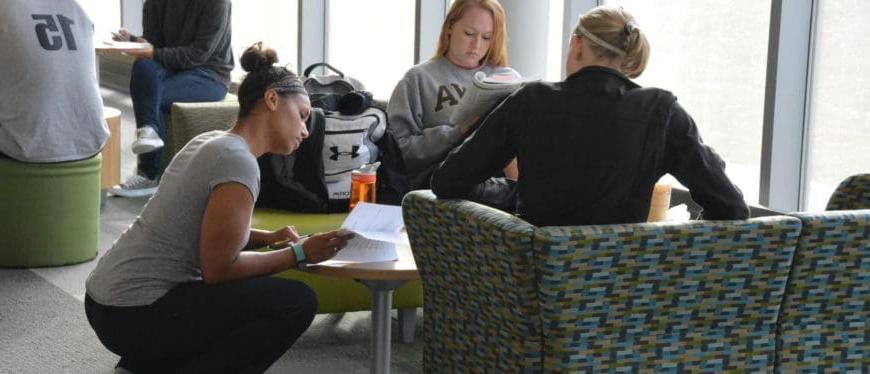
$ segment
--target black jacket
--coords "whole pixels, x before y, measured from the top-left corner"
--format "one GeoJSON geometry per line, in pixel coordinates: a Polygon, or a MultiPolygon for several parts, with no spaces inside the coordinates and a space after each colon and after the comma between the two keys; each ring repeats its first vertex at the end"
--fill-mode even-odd
{"type": "Polygon", "coordinates": [[[143,7],[143,37],[154,46],[154,60],[170,70],[184,70],[202,67],[214,73],[216,78],[229,88],[230,74],[234,66],[231,42],[231,2],[227,0],[147,0],[143,7]]]}
{"type": "Polygon", "coordinates": [[[693,121],[670,92],[653,88],[641,88],[617,71],[602,67],[587,67],[573,74],[563,82],[530,84],[510,96],[485,120],[474,134],[448,156],[433,175],[432,190],[441,198],[466,198],[473,186],[495,174],[513,157],[517,157],[520,176],[518,183],[519,213],[523,218],[536,225],[569,225],[646,222],[653,185],[663,174],[670,173],[689,189],[694,200],[703,207],[705,219],[739,219],[748,217],[748,209],[739,190],[724,174],[724,162],[712,149],[703,144],[693,121]]]}

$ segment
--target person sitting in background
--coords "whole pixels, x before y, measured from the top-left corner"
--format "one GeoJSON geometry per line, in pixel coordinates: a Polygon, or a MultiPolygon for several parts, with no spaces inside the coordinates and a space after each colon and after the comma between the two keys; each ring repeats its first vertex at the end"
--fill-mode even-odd
{"type": "Polygon", "coordinates": [[[137,172],[123,183],[110,189],[111,194],[127,197],[152,195],[156,190],[161,166],[161,148],[165,145],[162,139],[168,129],[164,128],[163,116],[168,115],[174,102],[196,102],[219,101],[226,96],[234,63],[231,47],[231,2],[227,0],[146,0],[143,6],[143,36],[138,38],[122,28],[115,36],[115,40],[148,42],[153,48],[127,53],[137,59],[132,66],[130,89],[137,129],[132,149],[138,156],[137,172]]]}
{"type": "Polygon", "coordinates": [[[103,114],[103,108],[95,73],[95,57],[93,45],[93,23],[75,0],[5,0],[0,3],[0,78],[0,155],[24,162],[41,163],[65,162],[90,158],[98,154],[110,135],[103,114]]]}
{"type": "Polygon", "coordinates": [[[567,78],[562,82],[529,84],[513,94],[482,123],[476,133],[450,154],[433,175],[432,190],[440,198],[466,198],[474,186],[487,178],[513,158],[518,159],[518,210],[521,217],[538,226],[630,223],[646,221],[654,183],[666,173],[670,173],[689,189],[693,199],[703,207],[705,219],[742,219],[748,217],[748,209],[739,190],[724,173],[725,164],[714,151],[703,143],[693,120],[669,91],[653,88],[643,88],[630,80],[639,76],[645,69],[650,51],[647,39],[630,14],[622,8],[598,7],[580,16],[570,42],[566,66],[567,78]]]}
{"type": "Polygon", "coordinates": [[[250,228],[251,216],[260,186],[256,158],[264,153],[291,154],[308,135],[305,123],[311,109],[307,94],[297,75],[282,67],[273,67],[278,58],[273,49],[263,50],[259,44],[246,50],[241,59],[242,67],[249,72],[239,88],[239,120],[230,130],[204,133],[191,140],[169,164],[156,193],[133,224],[128,228],[101,259],[87,280],[85,306],[88,320],[102,343],[121,358],[117,366],[136,373],[194,373],[207,372],[252,373],[266,371],[310,325],[317,307],[316,296],[310,288],[299,281],[273,278],[269,275],[308,263],[317,263],[333,257],[346,243],[347,238],[334,231],[313,236],[288,248],[266,252],[243,251],[288,239],[295,242],[301,238],[290,226],[268,233],[250,228]]]}
{"type": "MultiPolygon", "coordinates": [[[[396,86],[388,103],[388,129],[396,139],[402,152],[411,189],[428,189],[432,172],[450,150],[460,143],[477,119],[472,119],[462,124],[450,123],[450,117],[456,109],[468,85],[472,84],[474,73],[481,71],[490,75],[498,69],[507,67],[507,40],[504,11],[497,0],[457,0],[451,6],[442,27],[435,56],[428,61],[412,67],[396,86]]],[[[507,176],[515,178],[514,167],[503,170],[507,176]]]]}

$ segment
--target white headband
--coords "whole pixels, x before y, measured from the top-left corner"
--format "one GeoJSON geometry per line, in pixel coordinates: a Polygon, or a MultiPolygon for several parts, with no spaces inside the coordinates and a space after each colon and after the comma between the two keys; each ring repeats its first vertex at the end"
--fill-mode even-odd
{"type": "Polygon", "coordinates": [[[577,28],[581,34],[600,46],[620,56],[625,56],[625,51],[614,46],[598,37],[583,27],[582,22],[578,22],[577,28]]]}

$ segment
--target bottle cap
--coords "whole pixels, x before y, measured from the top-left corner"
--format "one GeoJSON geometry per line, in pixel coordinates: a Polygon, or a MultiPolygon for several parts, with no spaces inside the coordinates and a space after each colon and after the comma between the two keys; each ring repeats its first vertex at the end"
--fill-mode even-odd
{"type": "Polygon", "coordinates": [[[351,174],[351,180],[353,181],[367,183],[376,183],[376,173],[362,173],[357,170],[353,170],[351,174]]]}
{"type": "Polygon", "coordinates": [[[378,167],[379,167],[381,163],[380,161],[372,163],[367,164],[361,165],[359,169],[354,170],[365,174],[373,173],[371,174],[376,173],[378,167]]]}

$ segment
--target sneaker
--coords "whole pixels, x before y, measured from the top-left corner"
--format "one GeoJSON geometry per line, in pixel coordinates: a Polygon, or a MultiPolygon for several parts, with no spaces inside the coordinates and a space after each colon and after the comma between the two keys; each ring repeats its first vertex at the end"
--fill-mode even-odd
{"type": "Polygon", "coordinates": [[[140,154],[152,152],[163,147],[164,143],[152,126],[144,126],[136,130],[136,139],[132,145],[132,150],[134,154],[140,154]]]}
{"type": "Polygon", "coordinates": [[[128,178],[123,184],[113,186],[109,191],[112,195],[123,197],[140,197],[153,195],[158,190],[158,181],[150,179],[139,173],[138,173],[128,178]]]}

